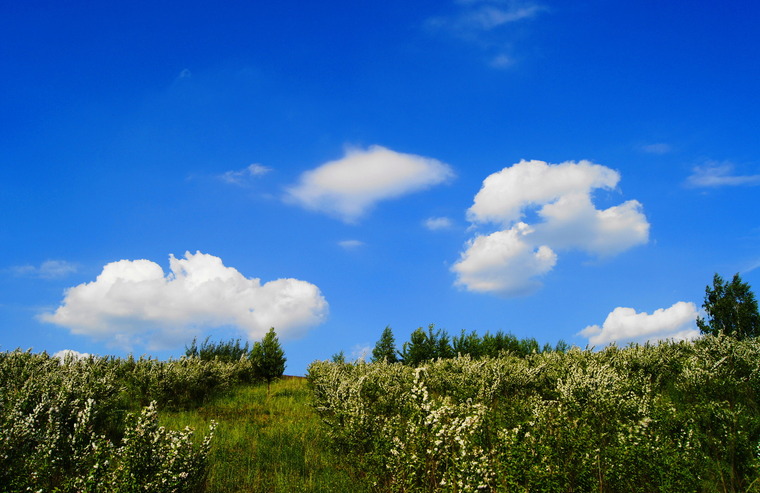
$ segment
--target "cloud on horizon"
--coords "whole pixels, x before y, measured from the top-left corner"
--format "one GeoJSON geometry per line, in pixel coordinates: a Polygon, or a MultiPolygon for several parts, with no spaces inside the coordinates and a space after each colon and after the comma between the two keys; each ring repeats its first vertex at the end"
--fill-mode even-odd
{"type": "Polygon", "coordinates": [[[343,158],[326,163],[301,175],[299,183],[287,189],[285,200],[299,205],[308,209],[332,215],[348,223],[355,223],[379,202],[424,190],[454,178],[454,173],[450,166],[434,159],[416,155],[396,152],[381,146],[375,145],[365,150],[359,149],[348,149],[343,158]]]}
{"type": "Polygon", "coordinates": [[[712,161],[700,166],[695,166],[692,170],[692,174],[686,179],[686,185],[695,188],[704,188],[728,186],[740,186],[745,185],[749,186],[760,185],[760,174],[750,175],[738,175],[734,173],[735,169],[734,164],[727,162],[712,162],[712,161]]]}
{"type": "Polygon", "coordinates": [[[62,303],[54,312],[40,315],[40,320],[69,328],[73,333],[111,342],[115,345],[127,348],[137,345],[153,349],[165,349],[183,344],[206,328],[232,326],[246,333],[249,339],[261,339],[270,327],[274,327],[281,338],[290,339],[302,336],[310,327],[325,321],[329,306],[316,285],[301,280],[289,278],[262,283],[259,278],[247,278],[235,269],[224,265],[221,259],[212,255],[186,252],[184,258],[169,257],[170,271],[167,275],[158,264],[148,260],[122,260],[106,264],[96,280],[67,289],[62,303]]]}
{"type": "Polygon", "coordinates": [[[592,200],[592,192],[596,189],[614,190],[620,179],[620,174],[609,168],[586,161],[552,164],[537,160],[523,161],[488,176],[467,212],[467,218],[473,225],[496,224],[502,230],[489,234],[478,234],[469,241],[452,269],[457,275],[456,284],[470,291],[488,292],[505,296],[518,296],[532,293],[541,286],[537,278],[546,274],[555,266],[558,259],[557,250],[579,250],[598,257],[613,256],[648,241],[649,224],[638,201],[630,200],[603,210],[596,209],[592,200]],[[526,223],[529,212],[539,219],[533,224],[526,223]]]}
{"type": "Polygon", "coordinates": [[[589,338],[589,343],[593,345],[605,344],[613,342],[620,344],[631,342],[641,343],[648,342],[654,342],[667,339],[680,340],[690,340],[699,337],[700,333],[696,328],[697,308],[694,303],[680,301],[666,309],[657,309],[651,314],[644,312],[636,312],[634,308],[622,307],[617,307],[608,315],[601,327],[597,325],[588,326],[577,334],[589,338]]]}

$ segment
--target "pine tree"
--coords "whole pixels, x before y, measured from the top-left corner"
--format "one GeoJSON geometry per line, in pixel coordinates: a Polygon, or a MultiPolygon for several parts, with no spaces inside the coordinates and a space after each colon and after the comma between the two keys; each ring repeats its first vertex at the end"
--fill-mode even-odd
{"type": "Polygon", "coordinates": [[[378,340],[372,351],[372,362],[376,362],[385,360],[389,363],[393,363],[398,362],[397,352],[395,343],[395,339],[391,327],[387,326],[382,333],[380,340],[378,340]]]}
{"type": "Polygon", "coordinates": [[[250,355],[256,377],[267,382],[267,392],[273,380],[282,376],[284,372],[286,359],[275,332],[274,327],[270,329],[261,342],[255,342],[250,355]]]}

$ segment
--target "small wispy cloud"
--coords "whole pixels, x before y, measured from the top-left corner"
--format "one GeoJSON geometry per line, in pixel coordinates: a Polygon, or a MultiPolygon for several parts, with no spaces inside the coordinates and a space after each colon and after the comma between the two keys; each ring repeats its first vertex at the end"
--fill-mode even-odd
{"type": "Polygon", "coordinates": [[[339,241],[338,244],[341,248],[348,250],[352,250],[360,247],[365,245],[365,243],[359,240],[352,239],[348,240],[339,241]]]}
{"type": "Polygon", "coordinates": [[[240,170],[228,171],[218,176],[219,179],[226,183],[236,185],[244,185],[254,178],[262,176],[272,171],[272,169],[257,163],[248,166],[240,170]]]}
{"type": "Polygon", "coordinates": [[[60,279],[77,272],[78,268],[76,264],[62,260],[46,260],[38,266],[30,265],[17,266],[11,267],[11,271],[17,276],[41,278],[42,279],[60,279]]]}
{"type": "Polygon", "coordinates": [[[715,162],[711,161],[703,165],[693,167],[692,174],[686,179],[686,185],[695,188],[707,188],[729,186],[747,186],[760,185],[760,174],[748,175],[743,175],[735,174],[735,167],[733,163],[725,162],[715,162]]]}
{"type": "Polygon", "coordinates": [[[669,144],[660,142],[661,143],[654,143],[642,145],[639,148],[640,151],[648,154],[663,155],[668,153],[672,151],[672,148],[669,144]]]}
{"type": "Polygon", "coordinates": [[[455,10],[450,14],[438,16],[428,19],[426,25],[428,29],[434,32],[441,32],[466,41],[490,53],[488,62],[491,67],[501,69],[512,66],[515,62],[515,57],[510,54],[515,40],[510,27],[537,17],[548,10],[546,6],[535,1],[525,0],[460,0],[455,2],[455,10]]]}
{"type": "Polygon", "coordinates": [[[513,58],[505,54],[500,54],[493,57],[490,62],[490,66],[494,68],[503,69],[512,66],[515,62],[513,58]]]}
{"type": "Polygon", "coordinates": [[[451,220],[447,217],[430,217],[423,222],[424,226],[428,229],[432,231],[443,230],[451,228],[453,224],[451,220]]]}
{"type": "Polygon", "coordinates": [[[465,2],[456,2],[460,6],[454,14],[447,16],[434,17],[427,22],[433,27],[447,29],[459,34],[468,33],[475,31],[488,31],[523,20],[535,17],[547,8],[534,2],[511,0],[474,0],[465,2]]]}

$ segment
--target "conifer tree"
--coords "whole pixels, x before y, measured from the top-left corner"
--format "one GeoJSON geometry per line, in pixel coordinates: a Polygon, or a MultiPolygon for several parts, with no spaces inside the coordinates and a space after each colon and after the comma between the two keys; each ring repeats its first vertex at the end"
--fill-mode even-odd
{"type": "Polygon", "coordinates": [[[399,362],[398,361],[397,351],[395,343],[395,339],[391,327],[387,326],[382,333],[380,340],[378,340],[372,351],[372,362],[376,362],[385,360],[389,363],[399,362]]]}
{"type": "Polygon", "coordinates": [[[273,380],[282,376],[284,372],[286,359],[273,327],[268,332],[260,342],[255,342],[250,357],[253,365],[254,373],[256,377],[266,381],[268,390],[273,380]]]}

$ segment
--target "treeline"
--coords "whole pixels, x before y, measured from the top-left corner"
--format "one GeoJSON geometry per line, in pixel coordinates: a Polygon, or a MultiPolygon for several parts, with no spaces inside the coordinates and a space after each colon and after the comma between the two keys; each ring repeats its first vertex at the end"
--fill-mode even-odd
{"type": "Polygon", "coordinates": [[[554,346],[547,343],[541,346],[535,338],[527,338],[519,339],[510,333],[499,331],[494,334],[487,332],[481,337],[474,331],[467,333],[463,330],[456,336],[450,336],[445,330],[437,329],[432,323],[426,330],[421,327],[412,332],[408,342],[403,343],[401,350],[397,349],[395,337],[391,328],[387,326],[372,351],[371,362],[385,361],[389,363],[399,362],[411,366],[418,366],[425,362],[440,359],[447,359],[467,355],[473,358],[492,357],[507,355],[522,357],[537,353],[548,352],[564,352],[571,348],[565,341],[561,340],[554,346]]]}
{"type": "Polygon", "coordinates": [[[285,358],[273,329],[250,349],[238,341],[214,343],[207,339],[199,348],[195,340],[187,349],[189,354],[178,360],[160,361],[152,358],[78,357],[69,355],[62,360],[44,353],[18,350],[0,353],[0,492],[38,491],[75,492],[129,492],[142,491],[174,493],[203,491],[214,425],[203,438],[195,438],[193,430],[171,431],[158,424],[157,409],[186,410],[200,407],[212,396],[238,385],[256,382],[268,383],[284,373],[285,358]]]}

